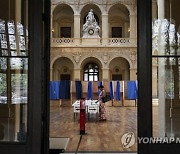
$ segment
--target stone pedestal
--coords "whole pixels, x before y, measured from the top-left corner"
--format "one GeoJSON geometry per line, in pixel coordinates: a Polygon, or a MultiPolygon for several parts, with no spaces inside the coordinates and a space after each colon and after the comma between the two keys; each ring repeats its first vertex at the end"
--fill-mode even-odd
{"type": "Polygon", "coordinates": [[[82,38],[82,45],[93,46],[102,44],[101,43],[101,39],[99,38],[82,38]]]}

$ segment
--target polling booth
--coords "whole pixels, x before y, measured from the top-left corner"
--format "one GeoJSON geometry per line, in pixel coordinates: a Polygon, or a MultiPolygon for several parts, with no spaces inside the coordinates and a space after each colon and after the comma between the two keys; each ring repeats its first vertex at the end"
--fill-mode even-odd
{"type": "Polygon", "coordinates": [[[50,105],[51,107],[55,106],[53,107],[58,106],[60,105],[60,98],[59,93],[60,95],[59,89],[60,85],[60,81],[50,81],[50,105]]]}
{"type": "Polygon", "coordinates": [[[77,100],[84,98],[87,100],[96,100],[98,99],[99,89],[98,91],[98,86],[103,85],[106,92],[106,94],[110,96],[110,103],[106,103],[115,106],[124,106],[125,104],[124,100],[130,100],[135,102],[135,107],[137,104],[137,96],[138,92],[137,81],[73,81],[63,80],[61,81],[51,81],[50,84],[50,98],[51,106],[72,106],[73,103],[77,100]]]}

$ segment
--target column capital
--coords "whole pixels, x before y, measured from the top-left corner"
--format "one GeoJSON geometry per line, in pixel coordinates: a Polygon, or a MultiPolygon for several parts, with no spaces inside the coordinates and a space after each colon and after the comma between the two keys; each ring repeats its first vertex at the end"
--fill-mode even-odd
{"type": "Polygon", "coordinates": [[[75,13],[74,16],[75,17],[77,17],[81,15],[79,13],[75,13]]]}
{"type": "Polygon", "coordinates": [[[102,16],[103,17],[108,17],[108,14],[107,13],[103,13],[102,16]]]}

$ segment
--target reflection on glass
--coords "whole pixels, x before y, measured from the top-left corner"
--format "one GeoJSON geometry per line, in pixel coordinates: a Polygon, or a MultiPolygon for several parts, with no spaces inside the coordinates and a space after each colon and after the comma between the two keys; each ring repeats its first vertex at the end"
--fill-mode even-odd
{"type": "Polygon", "coordinates": [[[8,56],[8,51],[7,50],[3,50],[1,51],[2,55],[3,56],[8,56]]]}
{"type": "MultiPolygon", "coordinates": [[[[28,17],[28,1],[14,0],[13,2],[9,1],[3,1],[3,6],[7,6],[6,10],[4,14],[0,13],[0,141],[11,142],[26,142],[27,138],[27,125],[28,95],[28,58],[27,54],[28,50],[28,19],[25,17],[28,17]],[[26,25],[26,27],[23,26],[26,25]]],[[[0,1],[0,6],[2,5],[2,1],[0,1]]]]}
{"type": "Polygon", "coordinates": [[[180,27],[180,19],[178,15],[177,15],[179,11],[177,5],[179,7],[180,1],[176,0],[170,1],[160,0],[158,1],[153,1],[152,6],[152,15],[153,19],[152,28],[152,56],[153,54],[152,63],[152,86],[153,108],[153,136],[157,137],[180,137],[180,94],[180,27]]]}
{"type": "Polygon", "coordinates": [[[0,104],[7,104],[7,85],[6,74],[2,73],[0,73],[0,104]]]}
{"type": "Polygon", "coordinates": [[[16,39],[15,35],[9,35],[10,49],[15,50],[16,50],[16,39]]]}
{"type": "Polygon", "coordinates": [[[27,103],[27,92],[28,94],[27,89],[28,91],[27,86],[27,74],[12,74],[11,77],[11,94],[12,104],[16,104],[27,103]]]}
{"type": "Polygon", "coordinates": [[[15,28],[14,21],[10,21],[12,22],[8,22],[8,33],[11,34],[15,34],[15,28]]]}
{"type": "Polygon", "coordinates": [[[17,23],[18,36],[19,35],[24,35],[24,28],[22,24],[21,23],[17,23]]]}
{"type": "Polygon", "coordinates": [[[27,70],[28,68],[28,59],[26,58],[12,58],[11,57],[10,62],[11,69],[15,69],[19,70],[23,69],[21,70],[27,70]]]}
{"type": "Polygon", "coordinates": [[[7,42],[6,35],[4,34],[0,34],[1,46],[1,48],[7,49],[7,42]]]}
{"type": "Polygon", "coordinates": [[[6,70],[7,68],[7,58],[0,58],[0,70],[6,70]]]}
{"type": "Polygon", "coordinates": [[[11,50],[11,56],[17,56],[17,52],[13,50],[12,52],[11,50]]]}
{"type": "Polygon", "coordinates": [[[25,50],[25,38],[23,36],[19,36],[21,37],[18,39],[20,39],[19,44],[20,51],[21,50],[25,50]]]}
{"type": "Polygon", "coordinates": [[[5,33],[5,21],[0,19],[0,33],[5,33]]]}

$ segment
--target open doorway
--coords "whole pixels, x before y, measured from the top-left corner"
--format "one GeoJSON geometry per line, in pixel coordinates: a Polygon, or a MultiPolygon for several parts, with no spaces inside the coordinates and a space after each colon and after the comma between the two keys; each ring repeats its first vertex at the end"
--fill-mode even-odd
{"type": "Polygon", "coordinates": [[[129,151],[133,152],[137,151],[137,145],[135,142],[129,147],[125,146],[121,140],[124,134],[133,134],[134,139],[137,135],[137,48],[137,36],[136,32],[137,26],[136,20],[137,16],[136,9],[136,0],[129,4],[119,0],[118,3],[107,4],[106,8],[103,4],[87,2],[86,4],[82,1],[77,5],[82,6],[77,8],[75,4],[68,1],[59,3],[52,1],[51,12],[51,47],[50,54],[51,54],[50,65],[50,141],[55,142],[58,140],[63,142],[63,147],[66,152],[80,152],[87,151],[106,152],[110,151],[114,152],[121,151],[129,151]],[[79,107],[77,102],[81,97],[85,98],[86,102],[90,101],[91,105],[86,106],[86,130],[87,135],[80,135],[79,124],[79,107]],[[105,103],[106,121],[99,120],[100,104],[92,106],[94,102],[99,99],[98,96],[99,93],[98,86],[103,85],[106,94],[110,96],[110,100],[105,103]],[[71,28],[71,37],[61,37],[63,27],[71,28]],[[90,111],[91,106],[95,108],[90,111]]]}

